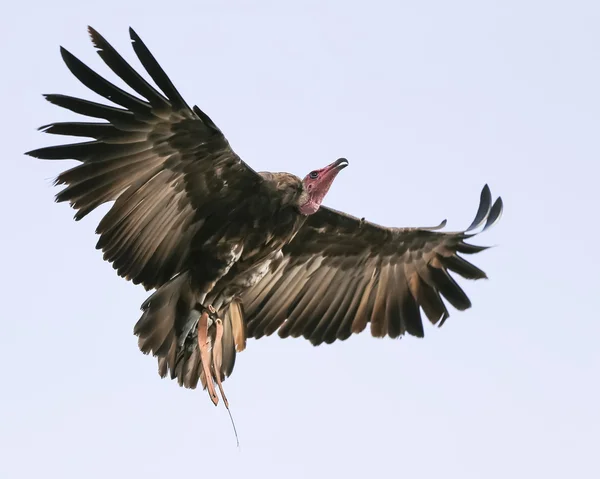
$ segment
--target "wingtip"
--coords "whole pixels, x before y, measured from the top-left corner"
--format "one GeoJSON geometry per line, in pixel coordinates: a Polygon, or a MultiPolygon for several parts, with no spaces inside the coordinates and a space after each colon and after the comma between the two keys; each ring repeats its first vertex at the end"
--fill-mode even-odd
{"type": "Polygon", "coordinates": [[[499,221],[502,215],[503,211],[503,202],[501,197],[498,197],[492,206],[488,215],[486,223],[482,231],[487,230],[499,221]]]}
{"type": "Polygon", "coordinates": [[[60,53],[63,60],[66,64],[67,64],[75,58],[74,55],[69,52],[65,47],[61,46],[60,47],[60,53]]]}
{"type": "Polygon", "coordinates": [[[440,319],[438,319],[438,325],[437,323],[438,328],[441,328],[446,321],[450,316],[447,310],[442,315],[440,319]]]}
{"type": "Polygon", "coordinates": [[[35,158],[40,158],[37,155],[37,149],[33,150],[31,150],[24,153],[24,155],[26,155],[35,158]]]}
{"type": "Polygon", "coordinates": [[[93,44],[97,49],[101,49],[101,48],[100,44],[102,40],[102,36],[99,34],[97,30],[92,27],[92,26],[88,25],[87,28],[88,33],[90,37],[90,39],[93,44]]]}
{"type": "Polygon", "coordinates": [[[492,208],[494,208],[497,204],[497,207],[499,210],[500,215],[503,211],[504,205],[502,197],[499,196],[496,200],[495,203],[492,208]]]}
{"type": "Polygon", "coordinates": [[[130,26],[128,29],[131,40],[135,42],[140,41],[140,38],[133,28],[130,26]]]}
{"type": "MultiPolygon", "coordinates": [[[[498,204],[499,212],[500,216],[503,212],[504,206],[502,197],[498,197],[495,203],[496,204],[498,204]]],[[[495,204],[494,206],[491,208],[494,208],[495,204]]]]}
{"type": "Polygon", "coordinates": [[[492,199],[492,195],[491,190],[488,184],[486,182],[483,187],[480,194],[480,199],[483,200],[484,198],[490,202],[491,204],[492,199]]]}
{"type": "Polygon", "coordinates": [[[431,231],[435,231],[443,229],[446,225],[447,223],[447,219],[444,219],[437,225],[429,227],[424,227],[420,229],[423,229],[431,231]]]}
{"type": "Polygon", "coordinates": [[[471,231],[481,226],[488,216],[490,212],[492,205],[492,200],[491,191],[488,185],[486,183],[481,191],[480,196],[480,201],[478,209],[474,219],[465,232],[471,231]]]}
{"type": "Polygon", "coordinates": [[[47,101],[52,104],[56,104],[56,100],[57,94],[42,94],[43,98],[47,101]]]}

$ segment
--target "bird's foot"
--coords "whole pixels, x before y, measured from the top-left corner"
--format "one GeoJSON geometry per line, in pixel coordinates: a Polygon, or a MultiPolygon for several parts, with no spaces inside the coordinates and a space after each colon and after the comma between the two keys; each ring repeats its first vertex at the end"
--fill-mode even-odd
{"type": "Polygon", "coordinates": [[[225,405],[229,410],[229,404],[223,389],[221,376],[222,356],[222,352],[223,320],[217,317],[216,311],[211,304],[202,311],[198,324],[198,342],[200,350],[201,363],[206,382],[207,390],[212,401],[216,406],[219,400],[214,383],[216,382],[225,405]],[[211,319],[212,323],[209,329],[209,319],[211,319]],[[214,338],[212,333],[211,329],[214,329],[214,338]]]}

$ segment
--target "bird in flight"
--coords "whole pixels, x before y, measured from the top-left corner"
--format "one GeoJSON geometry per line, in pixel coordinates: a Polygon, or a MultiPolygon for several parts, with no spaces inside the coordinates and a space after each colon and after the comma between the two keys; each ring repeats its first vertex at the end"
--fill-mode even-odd
{"type": "Polygon", "coordinates": [[[99,121],[53,123],[40,128],[43,132],[91,139],[83,142],[41,148],[26,153],[36,158],[52,160],[73,159],[81,163],[57,176],[56,184],[66,186],[56,196],[58,202],[69,201],[78,221],[103,203],[114,202],[97,226],[98,247],[120,276],[153,292],[141,306],[142,314],[134,328],[141,352],[157,356],[159,376],[175,378],[181,387],[196,388],[199,381],[215,405],[220,401],[217,389],[228,408],[222,384],[233,370],[237,352],[245,350],[247,338],[260,338],[277,332],[281,338],[302,336],[315,345],[343,340],[368,328],[374,337],[424,336],[421,310],[431,323],[442,325],[449,315],[445,301],[459,311],[471,307],[470,300],[449,272],[471,279],[487,278],[483,271],[461,257],[487,249],[464,241],[495,223],[502,213],[502,199],[493,200],[487,184],[481,192],[479,208],[470,227],[460,232],[441,232],[446,222],[434,227],[406,228],[383,227],[321,205],[337,174],[349,164],[343,157],[300,178],[290,173],[256,172],[237,155],[218,126],[197,106],[190,108],[139,36],[129,29],[133,50],[155,86],[142,77],[97,31],[89,27],[91,39],[104,63],[138,95],[130,94],[96,73],[62,47],[61,55],[69,70],[88,88],[111,102],[113,106],[59,94],[44,95],[48,102],[99,121]]]}

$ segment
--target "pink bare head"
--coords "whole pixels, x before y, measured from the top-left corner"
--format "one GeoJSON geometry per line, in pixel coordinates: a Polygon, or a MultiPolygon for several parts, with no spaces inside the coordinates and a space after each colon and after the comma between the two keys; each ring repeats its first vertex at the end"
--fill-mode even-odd
{"type": "Polygon", "coordinates": [[[321,169],[312,171],[303,179],[303,183],[305,195],[303,195],[305,200],[300,204],[300,212],[305,215],[309,215],[315,213],[319,208],[333,181],[339,172],[350,163],[344,158],[340,158],[331,164],[321,169]]]}

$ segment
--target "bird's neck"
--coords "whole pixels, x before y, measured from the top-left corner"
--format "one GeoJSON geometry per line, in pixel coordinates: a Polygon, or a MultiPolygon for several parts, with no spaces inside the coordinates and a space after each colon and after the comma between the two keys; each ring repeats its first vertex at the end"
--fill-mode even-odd
{"type": "Polygon", "coordinates": [[[299,205],[299,209],[300,213],[307,216],[316,213],[319,209],[321,204],[315,201],[311,198],[309,198],[309,200],[304,204],[300,206],[299,205]]]}

